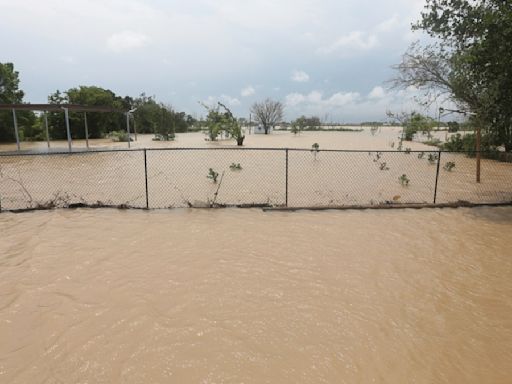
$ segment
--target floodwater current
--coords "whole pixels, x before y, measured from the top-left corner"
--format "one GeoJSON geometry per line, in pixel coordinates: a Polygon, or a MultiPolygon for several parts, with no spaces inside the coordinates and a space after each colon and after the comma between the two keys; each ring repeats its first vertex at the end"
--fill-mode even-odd
{"type": "Polygon", "coordinates": [[[0,214],[0,383],[509,383],[512,375],[512,207],[383,211],[265,212],[253,209],[145,211],[124,211],[112,209],[84,209],[0,214]]]}

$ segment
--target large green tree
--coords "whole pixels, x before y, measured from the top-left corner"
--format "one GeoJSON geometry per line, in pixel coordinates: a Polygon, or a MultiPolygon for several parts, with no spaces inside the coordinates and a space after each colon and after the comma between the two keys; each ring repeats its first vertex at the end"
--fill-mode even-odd
{"type": "MultiPolygon", "coordinates": [[[[0,104],[19,104],[23,102],[24,92],[19,87],[19,72],[14,70],[14,63],[0,63],[0,104]]],[[[0,111],[0,142],[10,142],[15,141],[15,134],[13,117],[11,111],[0,111]]],[[[35,114],[30,111],[18,111],[17,116],[20,138],[23,139],[26,133],[30,135],[33,133],[36,122],[35,114]]]]}
{"type": "Polygon", "coordinates": [[[412,28],[426,31],[436,42],[424,47],[417,44],[412,46],[404,56],[402,61],[397,67],[399,75],[394,80],[395,85],[404,87],[412,85],[418,87],[431,95],[446,96],[459,105],[461,110],[468,111],[477,124],[481,127],[494,145],[504,145],[507,151],[512,150],[512,53],[512,3],[508,0],[428,0],[420,19],[412,28]]]}
{"type": "MultiPolygon", "coordinates": [[[[55,104],[76,104],[86,106],[104,106],[119,109],[130,109],[130,99],[117,96],[114,92],[95,86],[79,86],[62,93],[58,90],[48,97],[48,102],[55,104]]],[[[122,130],[126,128],[125,118],[122,113],[115,113],[89,112],[87,115],[89,138],[99,138],[109,132],[122,130]]],[[[51,137],[57,139],[64,139],[66,136],[66,131],[63,113],[50,113],[49,118],[51,137]]],[[[72,137],[81,139],[85,138],[85,118],[83,112],[70,112],[70,126],[72,137]]]]}

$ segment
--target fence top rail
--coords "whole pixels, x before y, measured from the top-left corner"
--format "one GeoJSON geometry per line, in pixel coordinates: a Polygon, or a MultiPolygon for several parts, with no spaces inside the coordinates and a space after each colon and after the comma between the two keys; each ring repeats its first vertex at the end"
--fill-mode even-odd
{"type": "MultiPolygon", "coordinates": [[[[0,152],[0,157],[33,156],[71,155],[78,155],[100,153],[130,152],[159,151],[268,151],[283,152],[287,151],[300,152],[311,152],[316,150],[305,148],[271,148],[249,147],[216,147],[212,148],[204,147],[176,147],[172,148],[135,148],[131,149],[125,148],[93,149],[75,149],[70,152],[66,150],[48,151],[43,152],[27,151],[8,151],[0,152]]],[[[449,153],[472,154],[483,153],[495,154],[497,152],[489,151],[478,151],[474,150],[466,151],[449,151],[437,149],[413,150],[401,151],[397,150],[359,149],[318,149],[317,152],[338,153],[400,153],[404,154],[413,153],[449,153]]]]}

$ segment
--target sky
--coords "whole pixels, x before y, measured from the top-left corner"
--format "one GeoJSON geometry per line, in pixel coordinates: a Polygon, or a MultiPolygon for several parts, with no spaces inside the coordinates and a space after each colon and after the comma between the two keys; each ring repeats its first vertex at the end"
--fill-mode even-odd
{"type": "Polygon", "coordinates": [[[390,91],[386,83],[393,75],[392,65],[397,64],[408,46],[423,36],[411,32],[411,24],[419,18],[425,0],[133,0],[0,0],[0,62],[13,62],[20,75],[20,86],[26,93],[25,102],[45,103],[50,93],[82,85],[94,85],[109,89],[122,96],[154,95],[160,101],[200,118],[206,112],[199,102],[214,103],[220,101],[228,105],[237,116],[248,118],[251,104],[268,98],[283,102],[287,121],[302,115],[315,115],[327,122],[385,121],[387,109],[395,112],[421,110],[414,100],[417,90],[390,91]]]}

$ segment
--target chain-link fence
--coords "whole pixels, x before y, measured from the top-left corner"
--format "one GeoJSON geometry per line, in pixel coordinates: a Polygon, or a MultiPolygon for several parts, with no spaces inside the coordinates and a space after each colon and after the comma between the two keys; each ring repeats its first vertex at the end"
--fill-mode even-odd
{"type": "Polygon", "coordinates": [[[126,150],[38,154],[0,154],[0,210],[18,210],[40,208],[86,206],[110,206],[142,208],[205,207],[231,206],[314,207],[326,207],[415,203],[420,204],[468,202],[473,203],[496,203],[512,201],[512,163],[486,159],[481,160],[481,182],[477,183],[475,178],[476,160],[462,153],[431,151],[367,151],[240,148],[172,148],[162,149],[126,150]]]}

